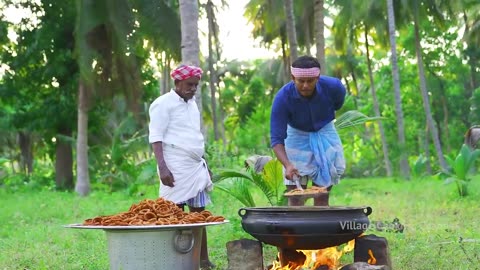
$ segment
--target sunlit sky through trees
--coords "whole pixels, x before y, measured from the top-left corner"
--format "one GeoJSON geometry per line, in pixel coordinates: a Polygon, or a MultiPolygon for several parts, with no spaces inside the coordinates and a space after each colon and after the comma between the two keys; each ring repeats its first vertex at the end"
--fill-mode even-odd
{"type": "MultiPolygon", "coordinates": [[[[232,60],[236,59],[241,60],[246,60],[266,58],[270,58],[275,55],[273,52],[261,47],[260,46],[260,42],[254,40],[251,33],[253,26],[248,23],[247,19],[243,17],[244,9],[249,0],[236,0],[234,1],[228,1],[228,6],[222,9],[218,8],[216,16],[219,27],[219,38],[222,48],[222,58],[228,60],[232,60]]],[[[201,50],[204,55],[208,55],[208,44],[207,40],[208,30],[208,25],[207,18],[201,18],[199,22],[199,27],[200,29],[199,36],[201,44],[201,50]]],[[[214,4],[218,6],[219,0],[213,0],[214,4]]]]}

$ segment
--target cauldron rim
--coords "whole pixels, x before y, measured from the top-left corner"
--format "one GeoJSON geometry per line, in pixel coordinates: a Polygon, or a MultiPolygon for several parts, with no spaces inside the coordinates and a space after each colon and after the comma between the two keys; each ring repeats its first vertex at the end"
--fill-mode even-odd
{"type": "Polygon", "coordinates": [[[344,211],[365,210],[367,211],[366,215],[368,216],[371,212],[371,207],[367,206],[353,206],[355,207],[349,206],[272,206],[268,207],[244,207],[239,209],[239,213],[242,210],[248,211],[259,212],[302,212],[333,211],[344,211]]]}

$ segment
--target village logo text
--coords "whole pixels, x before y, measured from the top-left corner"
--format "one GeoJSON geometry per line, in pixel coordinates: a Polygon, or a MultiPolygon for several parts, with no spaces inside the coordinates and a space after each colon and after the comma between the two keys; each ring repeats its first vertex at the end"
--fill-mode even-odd
{"type": "Polygon", "coordinates": [[[381,223],[377,222],[369,223],[368,224],[363,222],[358,223],[354,221],[340,221],[340,226],[342,230],[361,230],[365,231],[369,229],[377,230],[381,231],[385,230],[386,231],[397,231],[402,232],[404,228],[403,224],[397,223],[385,223],[381,222],[381,223]]]}

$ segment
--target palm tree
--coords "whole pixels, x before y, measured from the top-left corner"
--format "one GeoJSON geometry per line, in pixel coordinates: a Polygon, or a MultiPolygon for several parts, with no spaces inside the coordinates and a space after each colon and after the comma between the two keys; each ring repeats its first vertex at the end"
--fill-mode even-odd
{"type": "MultiPolygon", "coordinates": [[[[394,92],[395,102],[395,111],[397,127],[398,145],[399,149],[406,149],[405,131],[404,124],[404,120],[401,97],[400,88],[400,80],[397,56],[396,49],[396,32],[394,11],[393,0],[386,0],[387,2],[388,25],[389,33],[391,56],[392,72],[394,92]]],[[[401,175],[407,179],[410,177],[410,167],[407,158],[407,151],[401,151],[400,156],[400,167],[401,175]]]]}
{"type": "MultiPolygon", "coordinates": [[[[199,15],[198,2],[197,0],[179,0],[179,6],[181,25],[181,48],[182,62],[186,64],[192,64],[190,65],[200,66],[200,62],[199,55],[200,52],[198,32],[198,19],[199,15]]],[[[202,96],[201,91],[197,91],[195,95],[197,105],[200,112],[200,116],[202,113],[202,96]]],[[[200,90],[202,86],[198,86],[200,90]]]]}
{"type": "Polygon", "coordinates": [[[220,136],[218,127],[217,106],[216,92],[217,80],[217,73],[214,64],[220,56],[219,48],[218,31],[218,26],[216,22],[215,14],[214,10],[214,6],[211,0],[209,0],[205,6],[207,12],[208,26],[208,49],[209,53],[208,58],[209,80],[212,120],[213,124],[214,136],[215,141],[219,139],[220,136]],[[215,54],[213,47],[216,47],[215,54]]]}
{"type": "Polygon", "coordinates": [[[448,171],[448,166],[444,157],[437,128],[433,119],[431,110],[430,106],[430,102],[428,93],[423,61],[422,55],[421,38],[419,31],[419,13],[420,5],[419,0],[414,0],[413,11],[414,28],[415,36],[415,48],[418,65],[418,69],[420,82],[420,91],[421,89],[423,103],[428,129],[432,137],[438,159],[439,159],[440,166],[443,171],[448,171]]]}
{"type": "MultiPolygon", "coordinates": [[[[348,52],[349,43],[355,43],[358,39],[359,31],[363,30],[363,34],[366,51],[366,59],[369,77],[370,89],[372,93],[374,112],[376,117],[381,117],[378,98],[377,99],[375,84],[373,75],[373,71],[369,45],[370,29],[374,28],[381,29],[384,23],[377,18],[382,18],[382,14],[384,9],[380,2],[374,0],[360,3],[354,2],[358,4],[357,6],[350,1],[339,0],[335,2],[342,8],[335,20],[334,29],[337,34],[335,37],[337,46],[341,51],[348,52]]],[[[377,122],[378,126],[382,145],[384,164],[387,176],[393,176],[393,171],[389,156],[389,149],[382,122],[377,122]]],[[[376,34],[377,40],[382,40],[382,31],[377,31],[373,34],[376,34]]]]}
{"type": "MultiPolygon", "coordinates": [[[[375,112],[375,116],[380,117],[381,115],[374,80],[371,60],[370,53],[368,37],[368,32],[365,26],[364,32],[364,36],[366,51],[366,57],[369,77],[370,83],[370,88],[372,93],[374,112],[375,112]]],[[[386,172],[387,177],[392,177],[393,173],[391,162],[389,158],[389,153],[387,141],[383,125],[379,120],[378,126],[381,138],[384,161],[386,172]]]]}
{"type": "MultiPolygon", "coordinates": [[[[283,6],[281,1],[263,0],[250,0],[246,6],[244,15],[253,25],[252,33],[254,38],[258,38],[269,48],[273,47],[278,48],[282,56],[284,65],[285,81],[289,80],[290,76],[289,68],[289,59],[287,51],[287,39],[291,44],[293,39],[297,42],[292,46],[297,47],[296,52],[301,51],[298,47],[302,48],[305,47],[307,52],[308,48],[311,44],[309,40],[310,34],[310,29],[314,29],[313,10],[313,1],[291,1],[292,3],[292,9],[288,8],[294,14],[290,14],[294,19],[290,20],[286,19],[286,12],[285,5],[289,4],[285,2],[283,6]],[[306,25],[296,26],[294,22],[301,22],[306,25]],[[294,30],[296,38],[288,36],[293,34],[294,30]],[[288,35],[288,29],[292,29],[288,35]],[[287,23],[293,24],[288,27],[287,23]],[[295,9],[293,3],[295,3],[295,9]]],[[[294,49],[290,44],[290,50],[294,49]]]]}
{"type": "Polygon", "coordinates": [[[282,6],[279,1],[276,2],[268,0],[251,0],[246,4],[244,15],[253,25],[252,34],[254,38],[260,38],[261,42],[265,44],[267,48],[276,47],[281,49],[281,54],[284,66],[283,65],[284,82],[289,80],[288,58],[286,49],[287,43],[285,20],[285,10],[282,6]]]}
{"type": "Polygon", "coordinates": [[[322,70],[322,74],[327,74],[327,68],[325,58],[325,39],[324,30],[325,26],[324,21],[324,0],[315,0],[314,7],[314,14],[315,22],[314,26],[315,32],[314,37],[315,35],[316,52],[316,56],[320,63],[322,70]]]}
{"type": "Polygon", "coordinates": [[[290,63],[291,63],[296,59],[298,58],[298,53],[297,36],[295,26],[295,20],[294,11],[293,0],[284,0],[284,6],[286,17],[286,27],[290,50],[290,63]]]}

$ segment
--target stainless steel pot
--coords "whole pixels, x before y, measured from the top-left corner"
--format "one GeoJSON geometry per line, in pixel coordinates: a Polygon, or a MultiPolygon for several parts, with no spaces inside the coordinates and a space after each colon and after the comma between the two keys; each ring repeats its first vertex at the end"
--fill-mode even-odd
{"type": "Polygon", "coordinates": [[[105,230],[108,243],[108,251],[111,270],[167,269],[190,270],[195,269],[199,269],[200,256],[200,249],[203,227],[195,227],[193,228],[161,230],[105,230]]]}
{"type": "Polygon", "coordinates": [[[365,231],[369,225],[368,215],[373,211],[370,207],[348,207],[336,206],[332,207],[314,206],[300,206],[298,207],[279,207],[241,208],[238,213],[242,218],[242,226],[245,231],[260,241],[272,245],[282,248],[295,249],[320,249],[328,247],[335,246],[345,243],[357,237],[365,231]]]}
{"type": "Polygon", "coordinates": [[[178,270],[198,270],[200,266],[200,253],[203,231],[207,226],[220,225],[230,222],[226,220],[221,222],[200,223],[190,224],[118,226],[101,226],[76,224],[64,225],[68,228],[98,230],[100,229],[106,232],[108,244],[108,252],[110,264],[110,270],[155,270],[159,269],[178,270]]]}

